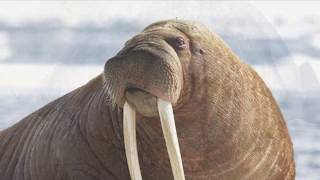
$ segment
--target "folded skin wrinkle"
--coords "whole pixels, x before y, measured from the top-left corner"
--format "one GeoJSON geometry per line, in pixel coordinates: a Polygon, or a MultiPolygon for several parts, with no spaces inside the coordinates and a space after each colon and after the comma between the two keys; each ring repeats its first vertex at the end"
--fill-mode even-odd
{"type": "MultiPolygon", "coordinates": [[[[184,172],[182,163],[181,154],[179,146],[175,124],[173,111],[171,103],[158,98],[157,104],[163,133],[165,140],[173,174],[175,180],[185,180],[184,172]]],[[[135,125],[136,121],[136,114],[134,109],[125,101],[124,108],[124,116],[123,122],[124,126],[124,136],[125,148],[130,175],[132,180],[142,180],[141,174],[138,157],[136,139],[136,129],[135,125]]]]}

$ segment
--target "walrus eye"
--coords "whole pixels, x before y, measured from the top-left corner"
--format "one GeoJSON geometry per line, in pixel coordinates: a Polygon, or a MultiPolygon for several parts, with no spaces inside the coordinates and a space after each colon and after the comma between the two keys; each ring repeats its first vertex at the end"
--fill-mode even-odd
{"type": "Polygon", "coordinates": [[[182,37],[177,37],[176,39],[175,37],[174,44],[179,50],[185,49],[187,46],[187,45],[185,41],[182,37]]]}

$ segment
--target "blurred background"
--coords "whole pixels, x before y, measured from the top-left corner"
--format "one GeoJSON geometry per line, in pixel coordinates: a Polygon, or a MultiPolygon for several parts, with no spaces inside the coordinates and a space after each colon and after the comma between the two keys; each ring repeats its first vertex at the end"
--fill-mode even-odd
{"type": "Polygon", "coordinates": [[[188,19],[201,22],[220,35],[243,60],[254,67],[271,89],[279,104],[287,122],[294,144],[297,169],[297,179],[320,179],[320,86],[319,82],[320,72],[320,3],[311,1],[307,2],[293,1],[250,2],[180,1],[141,1],[77,2],[51,1],[47,2],[33,1],[0,1],[0,129],[4,129],[17,122],[22,118],[58,97],[82,85],[103,71],[104,63],[118,51],[128,39],[152,22],[165,19],[188,19]]]}

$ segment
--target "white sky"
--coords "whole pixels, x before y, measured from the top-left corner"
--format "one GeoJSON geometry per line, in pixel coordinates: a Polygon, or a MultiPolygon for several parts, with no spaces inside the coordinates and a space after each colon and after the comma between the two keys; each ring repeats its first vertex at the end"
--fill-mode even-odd
{"type": "Polygon", "coordinates": [[[225,2],[211,1],[138,1],[79,1],[77,2],[71,1],[0,1],[0,21],[5,21],[13,23],[23,22],[27,20],[40,20],[50,18],[58,18],[70,25],[76,24],[84,20],[89,20],[99,22],[119,17],[133,18],[141,20],[153,21],[157,19],[175,18],[176,17],[184,19],[199,19],[215,16],[237,16],[256,11],[267,18],[271,18],[276,15],[280,15],[283,17],[292,18],[306,16],[313,16],[320,17],[320,2],[310,1],[305,2],[301,1],[295,1],[291,2],[285,1],[278,2],[274,1],[270,1],[254,2],[250,1],[244,2],[236,2],[229,1],[225,2]]]}

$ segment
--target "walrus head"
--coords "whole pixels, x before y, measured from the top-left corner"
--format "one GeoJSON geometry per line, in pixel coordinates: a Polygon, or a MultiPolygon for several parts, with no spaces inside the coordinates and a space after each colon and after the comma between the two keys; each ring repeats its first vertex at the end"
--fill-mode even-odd
{"type": "MultiPolygon", "coordinates": [[[[190,34],[190,27],[183,23],[163,21],[150,25],[142,32],[126,42],[125,47],[114,57],[107,61],[104,73],[107,86],[106,88],[111,100],[120,107],[124,107],[124,130],[125,141],[127,136],[131,136],[135,137],[135,110],[139,112],[142,116],[150,117],[157,116],[160,112],[160,117],[174,176],[179,179],[184,178],[180,152],[177,137],[173,116],[172,106],[177,107],[187,100],[187,89],[191,81],[189,64],[200,56],[203,52],[198,43],[194,41],[196,38],[190,39],[194,36],[190,34]],[[126,120],[130,121],[126,125],[126,120]]],[[[128,137],[126,148],[135,146],[135,138],[128,137]]],[[[130,169],[129,155],[136,152],[136,147],[127,153],[128,164],[130,169]]],[[[131,166],[138,166],[138,162],[137,157],[134,157],[136,165],[131,166]]],[[[135,176],[133,171],[131,177],[135,176]]]]}
{"type": "Polygon", "coordinates": [[[189,40],[183,33],[177,34],[177,30],[160,28],[152,28],[150,27],[145,30],[128,41],[123,49],[114,57],[107,61],[105,68],[105,74],[108,86],[108,91],[111,98],[117,105],[123,107],[125,100],[141,114],[148,117],[158,115],[157,111],[156,98],[160,98],[169,102],[175,105],[179,99],[183,85],[183,70],[181,61],[187,61],[189,57],[183,57],[182,54],[187,54],[189,50],[189,40]]]}

